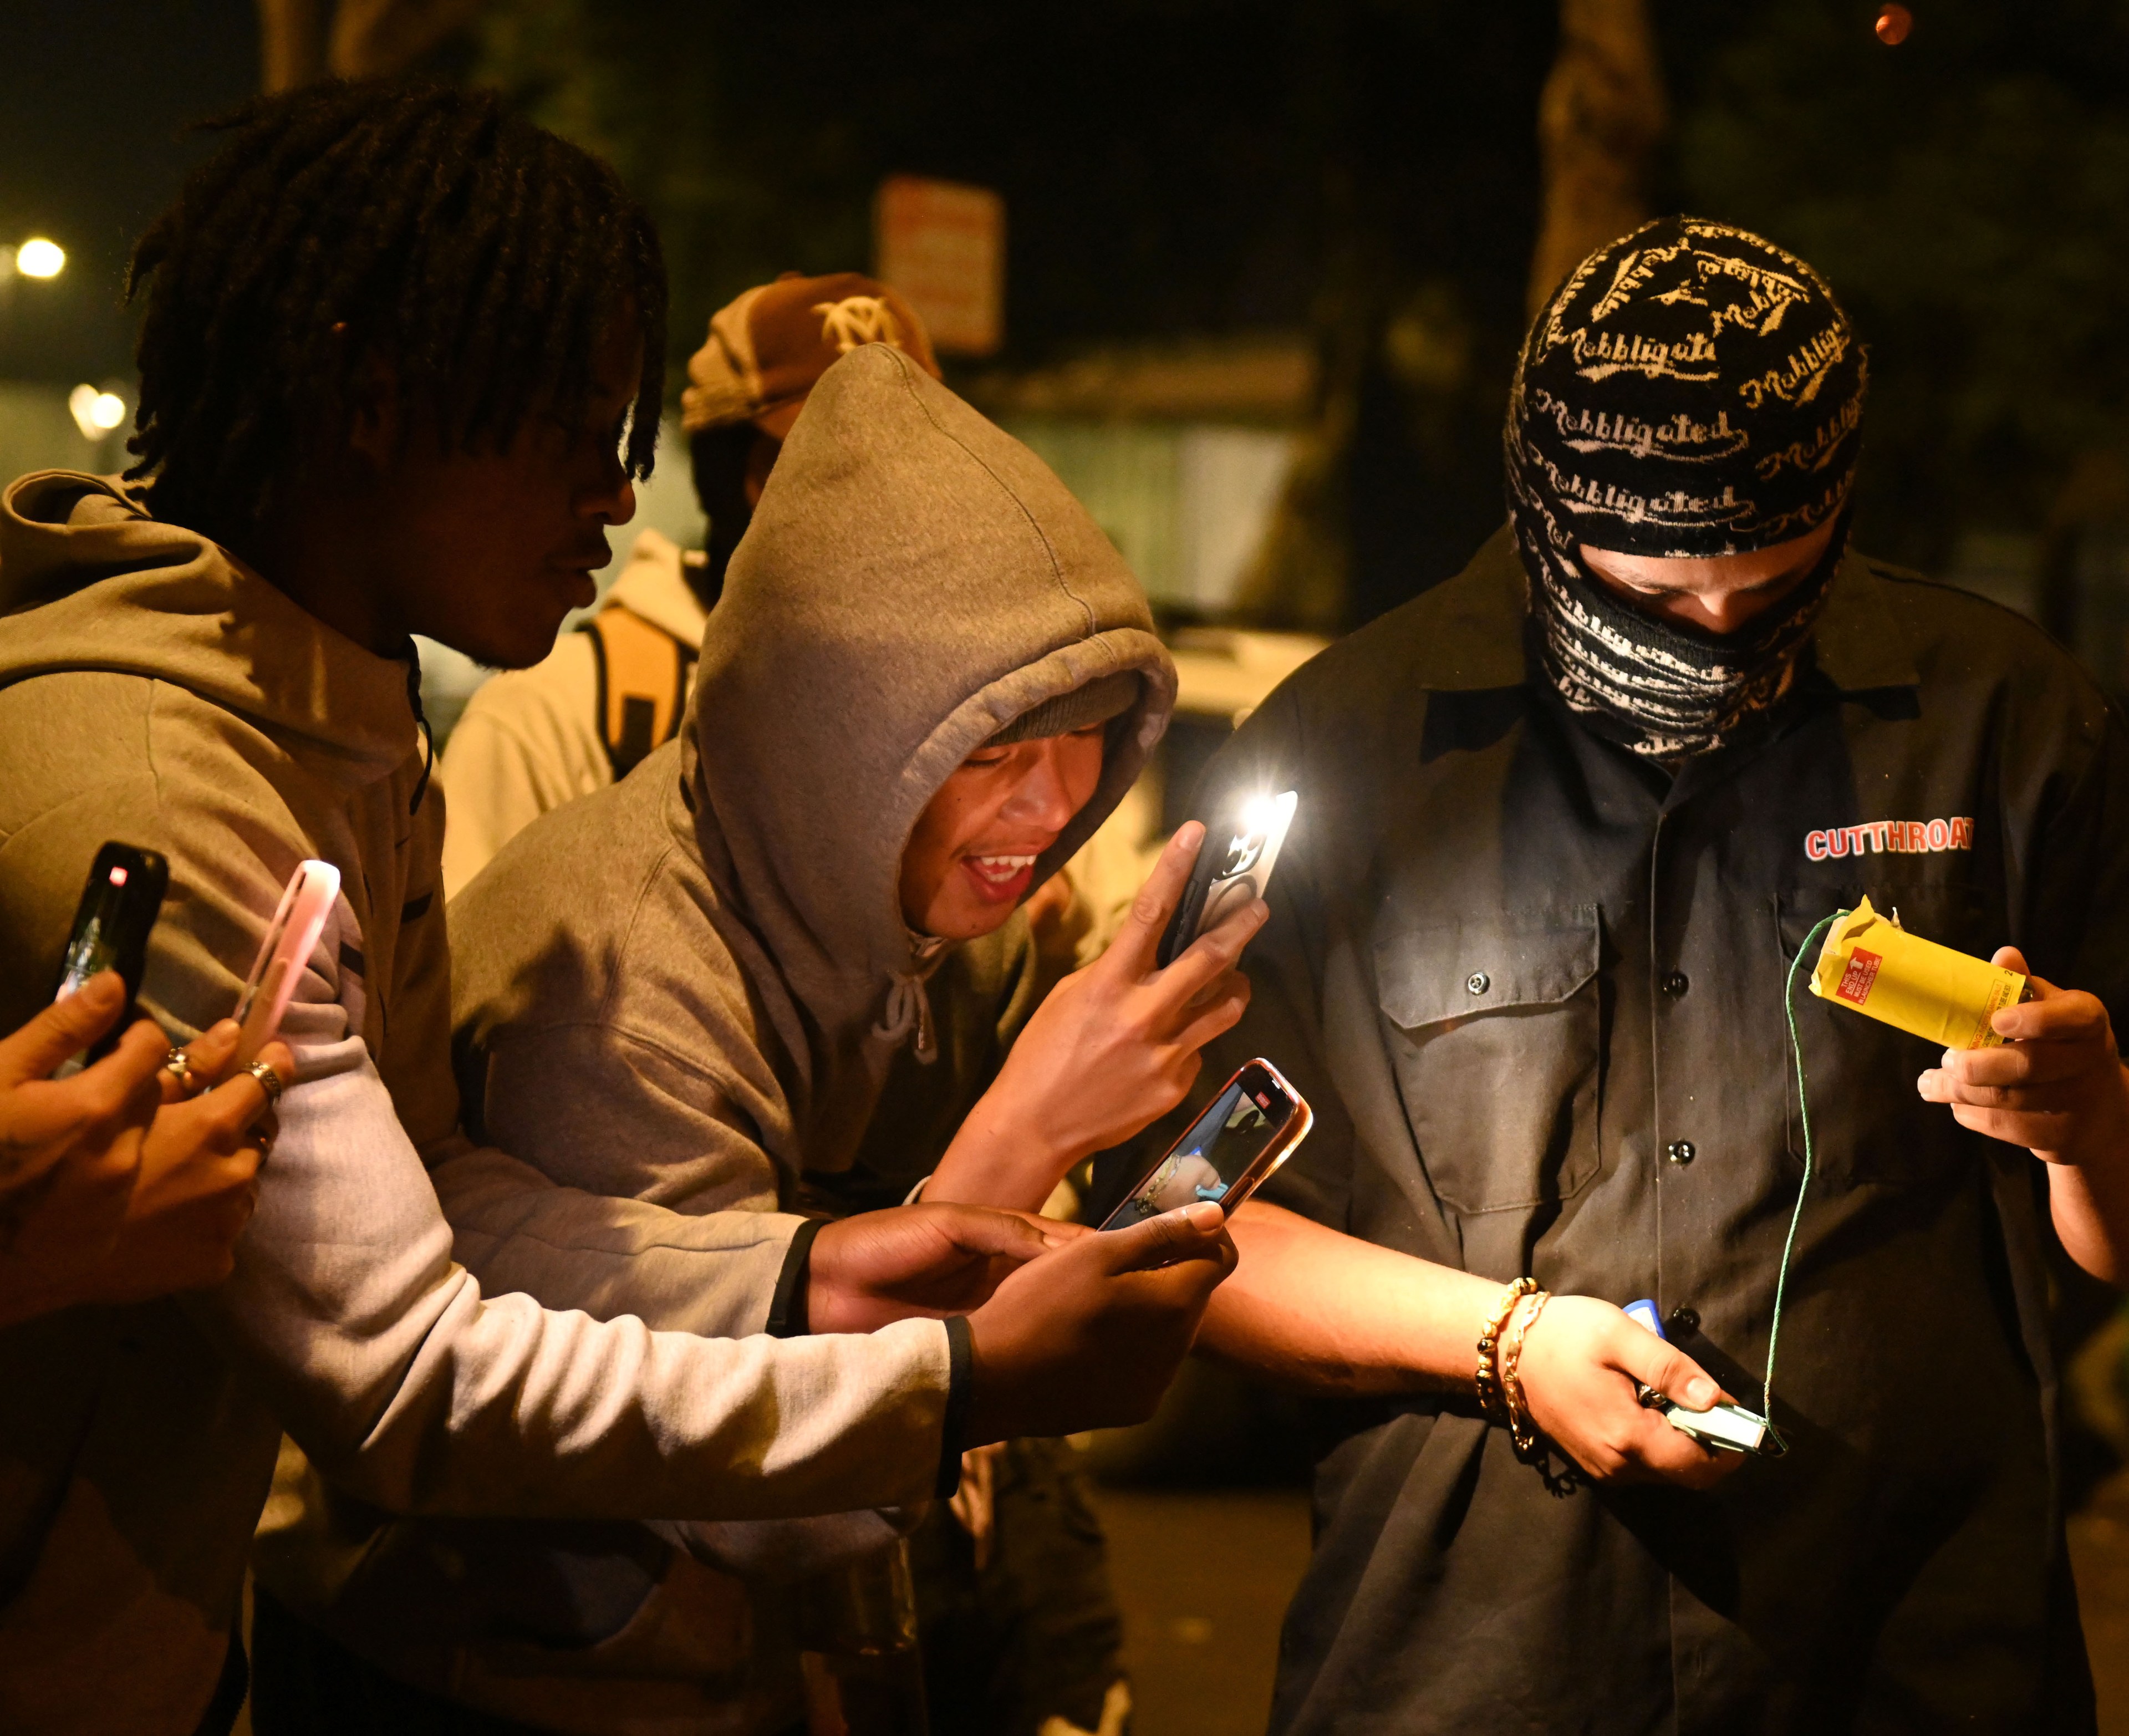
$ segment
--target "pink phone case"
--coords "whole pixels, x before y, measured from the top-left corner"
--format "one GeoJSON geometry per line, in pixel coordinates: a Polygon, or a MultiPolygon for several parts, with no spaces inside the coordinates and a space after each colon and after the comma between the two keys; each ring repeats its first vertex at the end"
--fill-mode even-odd
{"type": "Polygon", "coordinates": [[[283,894],[232,1015],[241,1027],[235,1066],[249,1066],[264,1047],[275,1037],[301,973],[311,956],[341,889],[341,872],[331,864],[316,859],[300,862],[283,894]]]}

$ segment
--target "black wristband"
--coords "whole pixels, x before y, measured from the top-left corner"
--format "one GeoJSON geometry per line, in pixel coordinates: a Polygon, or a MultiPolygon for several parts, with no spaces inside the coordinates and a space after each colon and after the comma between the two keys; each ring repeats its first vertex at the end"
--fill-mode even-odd
{"type": "Polygon", "coordinates": [[[822,1219],[808,1219],[802,1223],[793,1238],[779,1276],[765,1327],[766,1333],[780,1338],[808,1334],[808,1295],[810,1256],[813,1242],[825,1224],[822,1219]]]}
{"type": "Polygon", "coordinates": [[[949,1384],[943,1417],[941,1461],[935,1490],[936,1499],[948,1500],[957,1491],[961,1476],[961,1464],[972,1395],[973,1365],[973,1333],[965,1317],[955,1316],[945,1319],[950,1357],[949,1384]]]}

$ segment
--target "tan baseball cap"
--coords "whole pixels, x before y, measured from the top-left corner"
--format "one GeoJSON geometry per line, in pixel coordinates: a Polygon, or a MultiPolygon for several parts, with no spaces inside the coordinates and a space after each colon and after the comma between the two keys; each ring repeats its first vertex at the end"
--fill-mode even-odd
{"type": "Polygon", "coordinates": [[[706,344],[690,359],[683,402],[683,424],[690,434],[748,422],[779,441],[788,432],[816,381],[843,355],[868,342],[884,342],[903,351],[936,379],[942,377],[927,334],[909,302],[890,286],[860,274],[843,273],[810,278],[789,274],[743,293],[712,317],[706,344]]]}

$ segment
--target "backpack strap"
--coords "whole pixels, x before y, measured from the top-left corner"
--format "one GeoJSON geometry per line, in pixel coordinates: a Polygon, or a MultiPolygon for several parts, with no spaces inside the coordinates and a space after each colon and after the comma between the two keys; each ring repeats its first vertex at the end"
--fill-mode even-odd
{"type": "Polygon", "coordinates": [[[656,747],[677,736],[683,715],[690,676],[698,653],[668,632],[622,605],[610,605],[582,623],[578,630],[592,639],[597,677],[596,715],[600,736],[617,783],[656,747]]]}

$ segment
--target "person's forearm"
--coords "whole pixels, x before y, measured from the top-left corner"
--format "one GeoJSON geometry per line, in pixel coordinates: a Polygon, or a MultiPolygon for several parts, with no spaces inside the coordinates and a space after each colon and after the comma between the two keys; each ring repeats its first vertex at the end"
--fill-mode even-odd
{"type": "MultiPolygon", "coordinates": [[[[452,1232],[360,1039],[302,1051],[303,1075],[280,1104],[280,1134],[231,1280],[188,1301],[195,1319],[246,1376],[320,1470],[370,1503],[395,1512],[685,1519],[779,1517],[926,1500],[937,1481],[941,1431],[952,1390],[950,1333],[933,1320],[906,1320],[869,1336],[824,1335],[788,1341],[652,1331],[634,1314],[599,1322],[581,1311],[545,1311],[524,1293],[490,1296],[450,1255],[452,1232]]],[[[593,1249],[593,1270],[609,1273],[617,1261],[593,1249]]]]}
{"type": "Polygon", "coordinates": [[[2057,1164],[2050,1166],[2050,1206],[2055,1227],[2065,1250],[2081,1268],[2104,1281],[2118,1285],[2129,1282],[2129,1190],[2120,1175],[2096,1176],[2090,1169],[2057,1164]]]}
{"type": "Polygon", "coordinates": [[[1252,1201],[1236,1212],[1230,1228],[1241,1259],[1235,1271],[1212,1296],[1197,1347],[1260,1373],[1326,1394],[1374,1394],[1422,1390],[1469,1390],[1473,1383],[1476,1338],[1502,1292],[1500,1284],[1343,1235],[1278,1207],[1252,1201]]]}
{"type": "MultiPolygon", "coordinates": [[[[2129,1139],[2118,1132],[2119,1116],[2101,1119],[2098,1129],[2079,1151],[2055,1154],[2065,1160],[2048,1164],[2051,1213],[2057,1233],[2066,1251],[2084,1270],[2108,1282],[2120,1285],[2129,1280],[2129,1139]]],[[[2129,1074],[2125,1074],[2125,1095],[2129,1095],[2129,1074]]]]}
{"type": "Polygon", "coordinates": [[[762,1331],[787,1253],[802,1219],[788,1214],[745,1209],[682,1214],[651,1204],[565,1187],[504,1153],[455,1139],[426,1155],[438,1199],[453,1233],[453,1253],[491,1295],[522,1290],[550,1309],[582,1310],[601,1320],[632,1314],[655,1331],[679,1330],[706,1336],[741,1337],[762,1331]]]}
{"type": "Polygon", "coordinates": [[[962,1125],[925,1187],[922,1198],[928,1203],[974,1204],[1039,1212],[1064,1176],[1088,1153],[1060,1147],[1047,1141],[1005,1104],[995,1101],[996,1089],[979,1101],[962,1125]]]}

